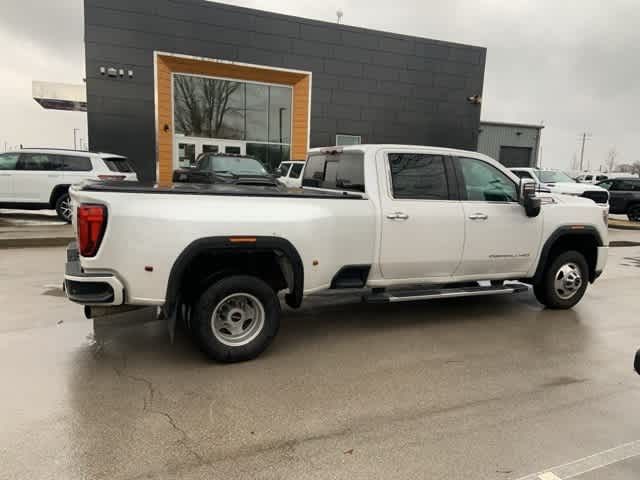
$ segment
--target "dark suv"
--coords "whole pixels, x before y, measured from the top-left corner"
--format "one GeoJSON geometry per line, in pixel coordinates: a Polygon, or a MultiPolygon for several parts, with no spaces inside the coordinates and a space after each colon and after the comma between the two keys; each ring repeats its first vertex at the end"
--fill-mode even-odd
{"type": "Polygon", "coordinates": [[[622,178],[610,179],[599,183],[597,185],[610,191],[610,213],[617,214],[626,214],[631,221],[640,221],[640,178],[636,177],[622,178]]]}
{"type": "Polygon", "coordinates": [[[173,182],[198,183],[223,183],[232,184],[277,186],[279,184],[274,176],[268,173],[259,161],[252,157],[242,155],[214,153],[203,153],[197,160],[193,167],[174,170],[173,177],[173,182]]]}

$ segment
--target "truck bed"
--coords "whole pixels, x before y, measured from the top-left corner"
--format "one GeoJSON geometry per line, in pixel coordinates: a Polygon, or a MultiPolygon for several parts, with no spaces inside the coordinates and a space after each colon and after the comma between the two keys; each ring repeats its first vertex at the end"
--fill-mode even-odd
{"type": "Polygon", "coordinates": [[[177,183],[162,185],[154,183],[111,181],[100,181],[96,182],[86,182],[75,187],[77,191],[155,194],[198,195],[225,196],[274,197],[310,198],[331,199],[364,199],[363,194],[336,191],[293,188],[282,186],[237,185],[223,184],[211,184],[177,183]]]}

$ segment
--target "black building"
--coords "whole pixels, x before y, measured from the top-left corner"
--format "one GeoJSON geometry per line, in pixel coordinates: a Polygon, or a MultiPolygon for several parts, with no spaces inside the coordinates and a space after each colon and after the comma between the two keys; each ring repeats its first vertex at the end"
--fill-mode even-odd
{"type": "Polygon", "coordinates": [[[467,98],[482,94],[486,49],[346,26],[196,0],[85,0],[85,28],[88,126],[91,149],[125,154],[136,164],[142,179],[168,180],[174,167],[190,162],[201,151],[241,152],[255,155],[272,168],[285,158],[303,159],[308,148],[339,143],[388,143],[448,146],[476,150],[481,108],[467,98]]]}

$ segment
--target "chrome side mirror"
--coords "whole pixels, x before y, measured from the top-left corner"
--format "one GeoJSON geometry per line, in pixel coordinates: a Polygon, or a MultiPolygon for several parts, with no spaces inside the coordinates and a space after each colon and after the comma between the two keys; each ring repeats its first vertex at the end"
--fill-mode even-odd
{"type": "Polygon", "coordinates": [[[535,181],[531,179],[523,179],[520,180],[519,191],[519,198],[520,202],[523,206],[528,217],[536,217],[539,215],[541,208],[541,199],[536,196],[536,188],[537,186],[535,181]]]}

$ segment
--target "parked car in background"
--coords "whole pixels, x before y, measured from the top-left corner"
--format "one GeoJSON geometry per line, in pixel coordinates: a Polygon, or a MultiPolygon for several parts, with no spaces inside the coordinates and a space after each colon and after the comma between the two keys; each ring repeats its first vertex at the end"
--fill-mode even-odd
{"type": "Polygon", "coordinates": [[[604,173],[599,172],[595,173],[585,173],[580,175],[575,179],[580,183],[591,183],[596,184],[599,182],[610,179],[619,178],[629,177],[629,173],[621,173],[617,172],[609,173],[604,173]]]}
{"type": "Polygon", "coordinates": [[[204,153],[199,156],[194,166],[175,170],[173,174],[173,182],[190,183],[213,184],[217,183],[251,185],[270,185],[274,186],[279,184],[274,175],[270,174],[258,160],[250,156],[222,153],[204,153]]]}
{"type": "Polygon", "coordinates": [[[283,161],[279,166],[277,170],[278,180],[288,187],[295,187],[293,188],[301,187],[302,178],[302,174],[305,163],[304,161],[283,161]]]}
{"type": "Polygon", "coordinates": [[[177,321],[185,322],[199,346],[214,359],[227,362],[252,359],[267,347],[278,331],[281,311],[279,291],[290,308],[298,308],[305,296],[320,292],[368,288],[366,302],[387,303],[524,292],[531,283],[536,298],[550,309],[572,308],[604,269],[608,253],[607,213],[588,199],[550,194],[537,195],[533,181],[519,179],[496,161],[476,152],[408,145],[355,145],[310,149],[301,189],[239,185],[206,185],[178,184],[170,187],[102,182],[74,186],[70,191],[75,204],[78,241],[68,247],[64,290],[70,299],[85,306],[88,318],[145,306],[162,306],[172,332],[177,321]]]}
{"type": "Polygon", "coordinates": [[[619,178],[607,180],[599,183],[598,186],[609,191],[610,197],[610,213],[617,214],[626,214],[631,221],[640,221],[640,178],[636,177],[629,177],[627,178],[619,178]]]}
{"type": "Polygon", "coordinates": [[[59,217],[67,222],[71,221],[71,209],[68,191],[70,185],[86,180],[137,180],[137,175],[126,157],[114,154],[60,149],[47,149],[25,148],[17,151],[0,154],[0,208],[10,208],[34,210],[55,209],[59,217]]]}
{"type": "Polygon", "coordinates": [[[579,183],[568,175],[560,170],[528,168],[512,168],[511,171],[519,177],[527,179],[533,179],[537,184],[540,191],[583,197],[588,198],[603,206],[607,206],[609,201],[609,196],[607,191],[599,186],[579,183]]]}

